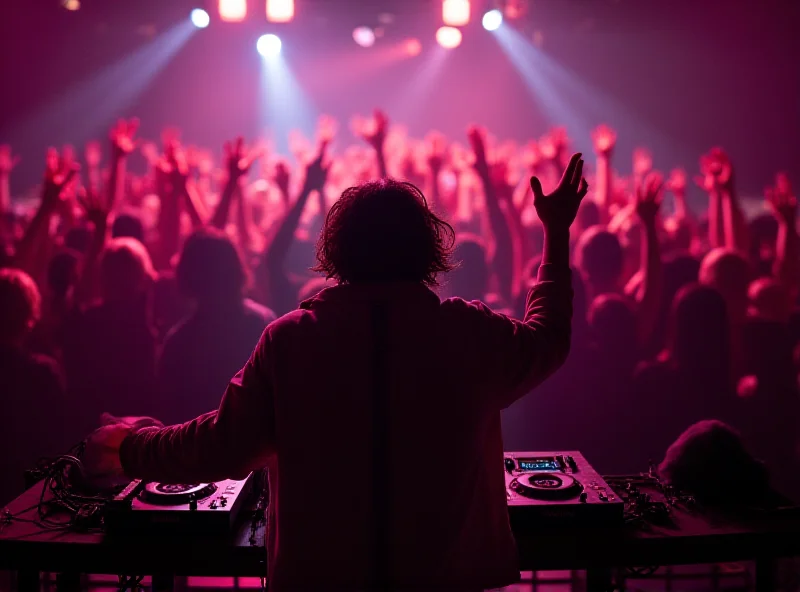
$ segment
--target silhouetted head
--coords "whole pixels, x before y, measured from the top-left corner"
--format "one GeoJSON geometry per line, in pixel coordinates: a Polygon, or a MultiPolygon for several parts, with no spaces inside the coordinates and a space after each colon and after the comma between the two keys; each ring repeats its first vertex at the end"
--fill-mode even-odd
{"type": "Polygon", "coordinates": [[[52,257],[49,263],[47,271],[47,280],[48,286],[52,295],[59,299],[65,298],[70,289],[77,282],[79,274],[79,266],[81,258],[80,253],[67,249],[52,257]]]}
{"type": "Polygon", "coordinates": [[[233,304],[240,301],[248,281],[246,270],[236,247],[227,235],[217,230],[206,229],[193,232],[184,243],[176,271],[177,282],[182,293],[195,300],[201,305],[217,305],[225,303],[233,304]]]}
{"type": "Polygon", "coordinates": [[[485,246],[481,239],[474,235],[465,233],[458,236],[453,253],[453,259],[458,262],[458,266],[447,275],[447,288],[450,295],[459,297],[468,300],[483,300],[489,290],[489,267],[487,261],[487,255],[485,246]]]}
{"type": "Polygon", "coordinates": [[[19,345],[33,328],[40,318],[41,310],[41,296],[34,280],[22,270],[14,268],[2,268],[0,272],[0,344],[7,345],[19,345]]]}
{"type": "Polygon", "coordinates": [[[616,294],[601,294],[593,300],[588,312],[588,325],[594,342],[602,347],[618,351],[629,352],[636,347],[636,319],[633,308],[627,298],[616,294]]]}
{"type": "Polygon", "coordinates": [[[112,225],[111,234],[113,238],[124,237],[129,237],[144,243],[144,226],[141,218],[135,215],[127,213],[123,213],[116,217],[112,225]]]}
{"type": "Polygon", "coordinates": [[[87,252],[93,236],[93,232],[87,225],[81,225],[70,229],[65,235],[64,240],[64,246],[77,252],[85,254],[87,252]]]}
{"type": "Polygon", "coordinates": [[[398,281],[419,282],[431,286],[437,285],[437,274],[453,269],[451,261],[455,233],[451,226],[431,212],[421,191],[412,184],[388,179],[365,183],[345,190],[329,211],[317,245],[318,264],[314,269],[342,283],[377,283],[398,281]]]}
{"type": "Polygon", "coordinates": [[[750,304],[748,314],[761,319],[783,323],[788,322],[791,314],[792,305],[790,293],[781,282],[773,278],[763,277],[751,282],[748,291],[748,296],[750,304]]]}
{"type": "Polygon", "coordinates": [[[138,302],[143,294],[148,290],[156,276],[149,254],[142,243],[132,238],[125,237],[111,240],[103,251],[100,263],[100,277],[104,301],[109,302],[127,303],[138,302]]]}
{"type": "Polygon", "coordinates": [[[728,313],[730,321],[736,324],[743,322],[746,316],[748,301],[748,289],[751,277],[751,271],[748,261],[739,253],[733,250],[724,248],[716,248],[707,254],[700,265],[699,278],[701,284],[715,288],[723,297],[728,308],[728,313]]]}
{"type": "Polygon", "coordinates": [[[693,495],[701,503],[722,505],[732,503],[758,501],[769,491],[769,478],[765,467],[746,450],[739,433],[728,425],[718,420],[705,420],[694,424],[684,431],[668,449],[658,469],[661,476],[680,491],[693,495]]]}
{"type": "Polygon", "coordinates": [[[697,284],[690,284],[680,289],[674,298],[670,315],[669,338],[668,348],[672,359],[682,368],[697,378],[704,376],[711,376],[721,381],[729,380],[730,336],[729,322],[726,306],[723,298],[715,289],[697,284]]]}
{"type": "Polygon", "coordinates": [[[600,210],[596,202],[591,199],[585,199],[581,201],[576,218],[577,229],[588,229],[600,224],[601,222],[600,210]]]}
{"type": "Polygon", "coordinates": [[[618,288],[623,262],[623,252],[618,237],[601,226],[595,226],[586,230],[580,237],[577,243],[575,252],[576,264],[596,295],[605,292],[615,292],[618,288]]]}

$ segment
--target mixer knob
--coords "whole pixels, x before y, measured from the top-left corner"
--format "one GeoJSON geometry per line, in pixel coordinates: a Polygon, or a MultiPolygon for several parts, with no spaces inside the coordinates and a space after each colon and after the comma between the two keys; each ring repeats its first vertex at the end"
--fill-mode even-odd
{"type": "Polygon", "coordinates": [[[198,504],[196,496],[192,493],[189,497],[189,510],[194,511],[198,510],[198,504]]]}
{"type": "Polygon", "coordinates": [[[581,503],[586,503],[588,498],[588,496],[586,492],[581,492],[580,496],[579,497],[581,503]]]}
{"type": "Polygon", "coordinates": [[[510,473],[514,471],[516,468],[516,466],[513,458],[507,457],[504,459],[504,463],[506,471],[510,473]]]}

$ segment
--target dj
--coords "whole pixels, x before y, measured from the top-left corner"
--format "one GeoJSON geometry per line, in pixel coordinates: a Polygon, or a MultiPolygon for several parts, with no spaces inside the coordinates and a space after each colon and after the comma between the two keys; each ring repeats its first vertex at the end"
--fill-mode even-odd
{"type": "Polygon", "coordinates": [[[95,431],[86,449],[88,468],[95,473],[174,483],[206,482],[246,476],[247,472],[269,466],[271,483],[268,535],[269,587],[276,592],[304,590],[427,590],[470,591],[507,585],[518,580],[517,554],[509,525],[502,469],[501,410],[535,387],[562,364],[569,352],[572,290],[569,263],[569,230],[587,190],[580,153],[573,155],[556,190],[546,196],[537,178],[531,178],[535,206],[546,233],[538,284],[530,291],[523,323],[495,313],[481,303],[452,299],[441,302],[432,290],[438,274],[450,269],[454,230],[429,210],[422,194],[411,184],[384,179],[346,190],[329,212],[318,246],[319,269],[338,282],[268,326],[246,366],[231,380],[218,409],[179,426],[140,428],[122,422],[95,431]]]}

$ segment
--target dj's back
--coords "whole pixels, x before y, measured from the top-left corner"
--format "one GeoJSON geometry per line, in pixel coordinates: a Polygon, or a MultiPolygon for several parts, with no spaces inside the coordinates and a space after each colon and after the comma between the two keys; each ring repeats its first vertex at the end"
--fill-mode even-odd
{"type": "Polygon", "coordinates": [[[502,467],[500,410],[555,370],[565,357],[569,347],[570,287],[568,278],[540,284],[529,299],[530,318],[527,324],[490,312],[485,306],[456,299],[440,302],[435,294],[420,284],[346,285],[328,289],[268,327],[269,354],[267,364],[274,404],[274,465],[271,471],[272,505],[270,511],[270,584],[275,591],[319,587],[354,590],[366,588],[374,571],[376,531],[388,540],[388,579],[398,588],[468,590],[502,586],[517,580],[516,553],[509,527],[502,467]],[[387,480],[386,498],[374,504],[375,479],[382,474],[387,480]],[[385,397],[386,423],[376,427],[375,398],[385,397]],[[383,327],[376,329],[375,310],[381,310],[383,327]],[[385,529],[375,531],[375,521],[385,519],[385,529]],[[376,446],[381,452],[376,470],[376,446]]]}

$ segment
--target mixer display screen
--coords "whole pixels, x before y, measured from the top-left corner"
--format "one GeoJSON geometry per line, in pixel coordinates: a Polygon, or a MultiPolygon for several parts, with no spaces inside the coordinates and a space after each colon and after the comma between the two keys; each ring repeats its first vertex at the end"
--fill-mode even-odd
{"type": "Polygon", "coordinates": [[[551,457],[552,458],[523,458],[519,459],[519,470],[524,471],[560,471],[562,467],[556,459],[551,457]]]}

